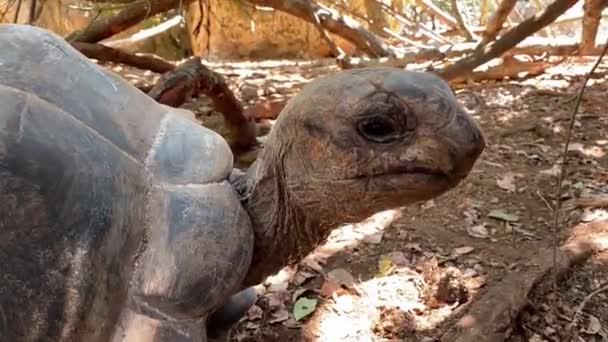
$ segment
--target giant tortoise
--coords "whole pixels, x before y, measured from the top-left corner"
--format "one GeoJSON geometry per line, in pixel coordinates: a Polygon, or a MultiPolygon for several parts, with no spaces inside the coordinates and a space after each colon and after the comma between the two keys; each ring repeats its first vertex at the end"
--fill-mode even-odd
{"type": "Polygon", "coordinates": [[[157,103],[129,83],[85,58],[57,35],[36,27],[7,24],[0,26],[0,341],[207,341],[207,330],[214,329],[210,321],[235,320],[251,302],[239,295],[283,267],[298,262],[340,225],[360,221],[377,212],[434,198],[454,187],[467,176],[485,146],[481,130],[459,105],[448,84],[432,74],[389,68],[371,68],[333,73],[310,82],[282,111],[257,160],[245,173],[233,168],[233,155],[224,139],[178,110],[157,103]]]}

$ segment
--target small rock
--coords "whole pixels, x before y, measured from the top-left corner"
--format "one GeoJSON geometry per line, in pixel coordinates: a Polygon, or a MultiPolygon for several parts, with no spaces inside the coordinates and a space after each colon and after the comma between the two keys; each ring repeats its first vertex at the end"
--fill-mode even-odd
{"type": "Polygon", "coordinates": [[[254,99],[258,97],[258,87],[255,85],[249,83],[245,83],[239,88],[241,95],[242,101],[246,102],[250,100],[254,99]]]}

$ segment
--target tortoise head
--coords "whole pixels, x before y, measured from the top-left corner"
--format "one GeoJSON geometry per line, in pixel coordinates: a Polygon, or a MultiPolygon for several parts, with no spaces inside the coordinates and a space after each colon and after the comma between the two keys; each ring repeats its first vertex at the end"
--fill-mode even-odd
{"type": "Polygon", "coordinates": [[[339,224],[358,221],[377,212],[437,197],[455,186],[468,175],[486,145],[480,129],[458,102],[448,84],[433,74],[389,68],[370,68],[338,73],[318,79],[310,83],[287,104],[269,137],[266,150],[261,157],[273,159],[279,167],[290,203],[308,213],[327,219],[337,220],[339,224]]]}

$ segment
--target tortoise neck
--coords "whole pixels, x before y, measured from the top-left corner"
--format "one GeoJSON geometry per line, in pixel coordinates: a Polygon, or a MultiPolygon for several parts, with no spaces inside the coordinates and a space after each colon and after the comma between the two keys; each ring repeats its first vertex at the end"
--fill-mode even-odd
{"type": "Polygon", "coordinates": [[[251,219],[255,236],[254,254],[251,268],[245,279],[245,286],[249,286],[259,284],[267,277],[279,271],[284,267],[296,264],[327,238],[334,225],[323,222],[307,207],[305,211],[294,201],[285,181],[285,171],[280,157],[265,160],[262,155],[249,169],[244,176],[244,191],[240,192],[246,209],[251,219]]]}

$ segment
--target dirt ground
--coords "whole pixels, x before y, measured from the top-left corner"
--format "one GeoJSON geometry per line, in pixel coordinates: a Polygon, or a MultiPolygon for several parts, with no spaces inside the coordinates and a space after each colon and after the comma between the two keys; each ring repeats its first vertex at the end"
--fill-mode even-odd
{"type": "MultiPolygon", "coordinates": [[[[565,133],[578,90],[593,61],[566,62],[535,78],[454,87],[458,97],[479,122],[487,139],[487,147],[468,179],[454,190],[437,199],[419,205],[381,213],[360,224],[345,227],[335,232],[326,243],[294,269],[287,269],[265,282],[265,293],[232,333],[231,341],[434,341],[489,287],[510,274],[517,273],[539,250],[552,244],[552,215],[565,133]]],[[[589,294],[608,284],[608,253],[602,253],[574,269],[558,282],[558,294],[554,310],[550,280],[542,282],[529,297],[529,305],[519,316],[509,341],[608,341],[608,291],[601,291],[589,298],[578,314],[577,308],[589,294]]],[[[563,200],[594,195],[608,196],[608,105],[608,62],[600,67],[588,86],[573,131],[563,200]]],[[[273,117],[280,109],[285,100],[294,95],[304,83],[337,68],[313,63],[266,62],[209,65],[215,70],[224,74],[239,97],[249,105],[248,112],[259,117],[273,117]]],[[[606,208],[566,209],[561,216],[563,229],[580,223],[608,218],[606,208]]],[[[203,98],[185,106],[194,110],[205,125],[221,132],[221,119],[203,98]]],[[[239,158],[239,165],[245,167],[256,155],[252,154],[239,158]]],[[[118,71],[135,82],[142,80],[123,69],[118,71]]],[[[272,122],[260,123],[262,135],[272,122]]],[[[154,74],[143,77],[153,81],[154,74]]]]}

